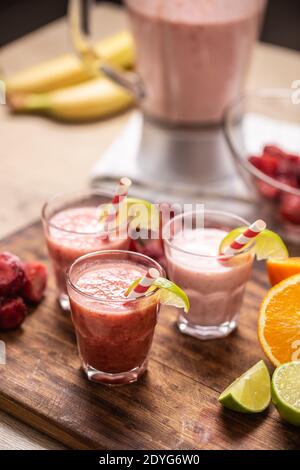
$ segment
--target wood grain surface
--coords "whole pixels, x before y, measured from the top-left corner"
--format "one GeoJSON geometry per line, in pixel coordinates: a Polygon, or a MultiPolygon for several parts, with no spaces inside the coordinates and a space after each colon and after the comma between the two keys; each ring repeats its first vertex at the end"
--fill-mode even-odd
{"type": "MultiPolygon", "coordinates": [[[[156,332],[148,371],[138,383],[113,389],[88,382],[80,369],[72,324],[68,316],[61,311],[57,305],[52,275],[44,301],[28,317],[20,330],[0,335],[7,348],[7,365],[0,367],[1,374],[0,389],[0,408],[72,448],[84,449],[295,449],[300,447],[300,430],[282,422],[272,405],[268,411],[257,416],[244,416],[221,408],[217,401],[218,395],[234,378],[263,357],[256,335],[257,307],[268,286],[265,274],[256,269],[248,286],[238,330],[228,338],[222,340],[203,342],[180,334],[175,327],[176,312],[172,309],[163,308],[156,332]]],[[[48,262],[40,223],[35,223],[5,239],[0,243],[0,249],[11,250],[26,260],[39,259],[48,262]]]]}

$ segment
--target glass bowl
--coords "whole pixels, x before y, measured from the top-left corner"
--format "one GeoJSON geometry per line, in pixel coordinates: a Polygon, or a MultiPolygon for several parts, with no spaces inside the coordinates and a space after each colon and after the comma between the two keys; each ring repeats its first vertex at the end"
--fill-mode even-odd
{"type": "Polygon", "coordinates": [[[300,103],[297,103],[296,91],[292,89],[261,89],[241,96],[228,107],[225,117],[225,134],[233,156],[242,177],[249,188],[251,194],[258,200],[261,211],[268,214],[268,222],[287,239],[300,244],[300,103]]]}

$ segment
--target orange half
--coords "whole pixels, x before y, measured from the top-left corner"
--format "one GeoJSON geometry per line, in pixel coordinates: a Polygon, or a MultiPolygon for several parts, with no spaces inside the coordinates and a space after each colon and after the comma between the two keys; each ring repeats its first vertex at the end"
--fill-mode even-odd
{"type": "Polygon", "coordinates": [[[285,279],[296,274],[300,274],[300,257],[291,257],[284,259],[280,260],[272,259],[267,260],[266,264],[269,278],[271,285],[273,286],[285,279]]]}
{"type": "Polygon", "coordinates": [[[270,289],[263,301],[260,308],[258,324],[258,334],[261,345],[266,355],[275,366],[291,361],[300,360],[300,273],[284,280],[270,289]]]}

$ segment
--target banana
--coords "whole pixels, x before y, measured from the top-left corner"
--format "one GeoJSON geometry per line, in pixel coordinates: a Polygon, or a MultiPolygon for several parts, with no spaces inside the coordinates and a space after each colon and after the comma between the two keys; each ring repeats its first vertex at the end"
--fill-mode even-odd
{"type": "Polygon", "coordinates": [[[46,93],[33,94],[11,93],[8,98],[8,102],[12,111],[19,112],[34,112],[48,115],[57,119],[72,122],[81,122],[95,120],[116,113],[129,107],[134,101],[133,97],[122,88],[111,81],[103,77],[99,77],[74,86],[61,89],[46,93]]]}
{"type": "MultiPolygon", "coordinates": [[[[7,79],[6,84],[7,95],[17,92],[41,93],[76,84],[91,78],[95,77],[95,72],[90,68],[84,65],[82,61],[76,55],[66,54],[59,57],[24,70],[7,79]]],[[[134,49],[132,37],[128,31],[122,31],[115,35],[104,39],[96,43],[95,49],[103,61],[115,66],[126,68],[132,67],[134,63],[134,49]]]]}

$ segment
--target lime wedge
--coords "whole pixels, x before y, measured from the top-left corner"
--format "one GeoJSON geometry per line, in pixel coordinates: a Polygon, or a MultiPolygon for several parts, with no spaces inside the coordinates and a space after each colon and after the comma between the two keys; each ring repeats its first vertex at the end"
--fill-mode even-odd
{"type": "MultiPolygon", "coordinates": [[[[121,205],[117,220],[117,224],[121,225],[127,221],[130,222],[130,228],[134,229],[138,228],[146,230],[151,229],[156,232],[159,228],[159,222],[160,220],[158,207],[146,200],[131,197],[127,197],[123,205],[121,205]]],[[[103,222],[105,218],[108,214],[112,205],[110,203],[105,205],[102,209],[99,222],[103,222]]]]}
{"type": "MultiPolygon", "coordinates": [[[[158,293],[159,299],[162,304],[179,308],[183,308],[186,314],[190,308],[190,303],[187,295],[181,288],[171,281],[162,277],[158,277],[153,283],[149,290],[158,289],[158,293]]],[[[135,280],[127,290],[125,294],[127,296],[139,282],[141,278],[135,280]]]]}
{"type": "Polygon", "coordinates": [[[135,198],[128,197],[126,201],[128,218],[131,220],[130,227],[134,229],[138,227],[145,230],[150,229],[157,231],[159,228],[160,219],[159,208],[155,205],[146,200],[135,198]]]}
{"type": "Polygon", "coordinates": [[[300,426],[300,361],[296,361],[292,362],[286,363],[277,368],[274,373],[272,379],[272,400],[282,418],[293,425],[300,426]]]}
{"type": "MultiPolygon", "coordinates": [[[[248,244],[248,248],[253,243],[253,250],[258,260],[269,259],[286,259],[289,255],[287,248],[280,236],[274,232],[266,229],[258,235],[253,241],[248,244]]],[[[241,234],[245,231],[247,227],[238,227],[227,234],[221,243],[219,248],[219,252],[222,253],[225,248],[241,234]]]]}
{"type": "Polygon", "coordinates": [[[257,413],[266,409],[270,403],[271,397],[271,384],[269,372],[263,360],[261,360],[233,382],[232,384],[223,391],[219,398],[219,402],[225,407],[238,412],[247,413],[257,413]]]}
{"type": "Polygon", "coordinates": [[[171,281],[165,278],[159,277],[154,282],[153,286],[157,287],[159,288],[158,293],[161,303],[165,305],[173,306],[179,308],[183,308],[186,314],[190,308],[190,304],[189,299],[185,292],[177,285],[171,281]]]}

